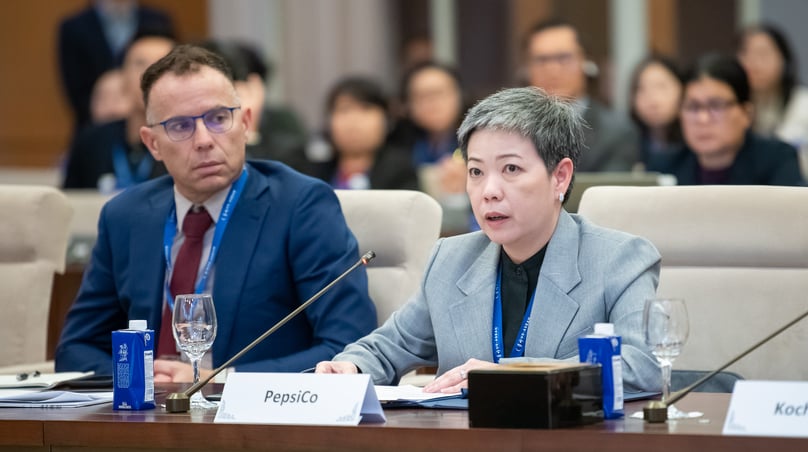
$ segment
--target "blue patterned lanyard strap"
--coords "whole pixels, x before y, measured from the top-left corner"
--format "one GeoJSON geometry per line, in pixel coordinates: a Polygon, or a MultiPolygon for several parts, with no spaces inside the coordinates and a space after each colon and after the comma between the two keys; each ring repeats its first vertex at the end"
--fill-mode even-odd
{"type": "MultiPolygon", "coordinates": [[[[215,229],[210,252],[201,276],[197,283],[195,293],[202,293],[206,287],[208,278],[220,246],[222,238],[233,211],[246,183],[248,173],[246,168],[244,168],[241,175],[238,180],[234,183],[229,192],[219,216],[215,229]]],[[[166,262],[166,275],[170,275],[172,267],[171,260],[171,250],[177,230],[177,225],[176,206],[173,206],[169,214],[164,231],[164,255],[166,262]]],[[[167,276],[164,283],[166,299],[170,309],[173,310],[173,305],[174,301],[169,286],[169,279],[167,276]]]]}
{"type": "MultiPolygon", "coordinates": [[[[496,364],[504,357],[503,351],[504,343],[503,339],[502,314],[501,282],[502,276],[502,269],[500,264],[498,269],[495,289],[494,312],[493,318],[492,339],[493,359],[496,364]]],[[[531,297],[525,313],[516,339],[509,357],[520,357],[524,356],[525,341],[529,326],[529,322],[535,295],[535,290],[531,297]]]]}

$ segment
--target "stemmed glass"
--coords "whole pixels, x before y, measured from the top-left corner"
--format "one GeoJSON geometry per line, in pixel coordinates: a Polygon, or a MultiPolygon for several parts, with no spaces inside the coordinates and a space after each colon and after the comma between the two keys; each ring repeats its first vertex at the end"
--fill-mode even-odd
{"type": "MultiPolygon", "coordinates": [[[[217,320],[212,296],[208,294],[176,295],[173,312],[173,332],[175,340],[179,349],[184,352],[191,362],[193,369],[195,385],[199,380],[199,364],[203,356],[212,347],[217,331],[217,320]]],[[[209,408],[217,406],[206,400],[200,391],[196,391],[190,399],[192,408],[209,408]]]]}
{"type": "MultiPolygon", "coordinates": [[[[647,300],[644,307],[643,326],[645,341],[660,364],[662,373],[662,402],[666,402],[670,396],[671,377],[672,363],[679,355],[689,335],[688,315],[684,300],[661,298],[647,300]]],[[[668,408],[668,419],[677,419],[698,417],[703,414],[699,412],[682,412],[671,404],[668,408]]]]}

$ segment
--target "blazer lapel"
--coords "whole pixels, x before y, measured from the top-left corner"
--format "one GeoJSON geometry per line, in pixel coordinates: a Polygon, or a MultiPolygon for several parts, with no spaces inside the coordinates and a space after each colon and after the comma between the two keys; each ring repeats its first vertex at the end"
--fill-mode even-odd
{"type": "Polygon", "coordinates": [[[138,222],[131,230],[130,248],[129,252],[130,260],[129,269],[132,273],[132,281],[137,281],[133,285],[132,314],[137,316],[137,312],[143,312],[148,313],[146,317],[148,324],[158,331],[162,321],[162,311],[164,296],[165,261],[162,250],[163,234],[167,216],[174,202],[169,184],[168,195],[165,189],[153,194],[146,203],[139,209],[138,222]]]}
{"type": "Polygon", "coordinates": [[[229,343],[234,327],[238,303],[252,257],[255,251],[255,246],[264,218],[270,209],[269,194],[269,185],[264,175],[254,170],[248,165],[249,176],[245,187],[226,229],[214,266],[215,270],[213,292],[214,303],[216,308],[218,328],[217,336],[225,339],[215,341],[213,347],[213,358],[226,356],[228,351],[221,348],[229,343]]]}
{"type": "Polygon", "coordinates": [[[450,316],[457,340],[465,357],[471,357],[491,361],[493,356],[491,336],[493,317],[493,303],[496,274],[499,258],[499,245],[491,242],[483,251],[456,284],[461,294],[460,298],[449,306],[450,316]],[[478,354],[480,350],[489,350],[483,357],[478,354]]]}
{"type": "Polygon", "coordinates": [[[581,280],[577,262],[578,250],[578,227],[567,212],[562,209],[556,229],[550,241],[540,273],[526,341],[525,356],[554,358],[560,344],[579,308],[579,303],[567,295],[581,280]]]}

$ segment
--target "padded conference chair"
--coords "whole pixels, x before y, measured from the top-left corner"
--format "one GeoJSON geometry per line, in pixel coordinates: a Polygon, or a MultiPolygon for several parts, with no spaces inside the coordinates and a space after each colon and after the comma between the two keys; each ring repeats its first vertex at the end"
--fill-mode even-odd
{"type": "MultiPolygon", "coordinates": [[[[28,363],[41,363],[45,361],[49,310],[54,272],[64,272],[69,226],[73,210],[64,194],[52,187],[28,185],[0,185],[0,209],[3,213],[3,218],[0,222],[0,306],[0,367],[0,373],[6,373],[15,366],[24,366],[28,363]]],[[[42,372],[48,369],[36,368],[42,372]]]]}
{"type": "MultiPolygon", "coordinates": [[[[723,364],[808,309],[808,188],[763,186],[676,186],[672,187],[594,187],[584,193],[578,212],[596,224],[646,237],[660,250],[662,260],[658,297],[682,297],[686,301],[690,322],[690,335],[681,355],[674,363],[674,369],[712,370],[723,364]]],[[[808,361],[804,358],[808,345],[808,320],[804,320],[727,369],[750,379],[808,380],[808,361]]]]}
{"type": "Polygon", "coordinates": [[[371,249],[376,253],[376,258],[368,265],[369,292],[376,306],[379,325],[383,323],[393,312],[406,302],[417,289],[429,255],[438,237],[441,225],[442,211],[437,201],[422,192],[402,190],[336,190],[348,225],[358,240],[360,255],[371,249]]]}

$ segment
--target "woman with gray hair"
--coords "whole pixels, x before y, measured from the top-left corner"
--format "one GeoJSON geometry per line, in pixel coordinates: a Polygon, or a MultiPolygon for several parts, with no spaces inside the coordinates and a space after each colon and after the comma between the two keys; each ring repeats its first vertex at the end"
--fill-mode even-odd
{"type": "Polygon", "coordinates": [[[439,240],[431,254],[419,291],[378,329],[346,348],[331,361],[318,363],[317,373],[370,373],[375,384],[395,384],[404,373],[421,366],[438,366],[438,377],[424,388],[428,392],[456,392],[467,385],[467,371],[496,365],[501,358],[526,357],[578,361],[577,337],[592,333],[595,322],[611,322],[622,337],[623,376],[626,392],[659,390],[659,369],[642,337],[642,314],[644,301],[655,296],[661,258],[654,246],[644,239],[596,226],[562,208],[572,186],[574,168],[583,149],[583,121],[571,104],[534,87],[502,90],[477,104],[468,113],[458,132],[458,140],[467,164],[467,192],[481,231],[439,240]]]}

